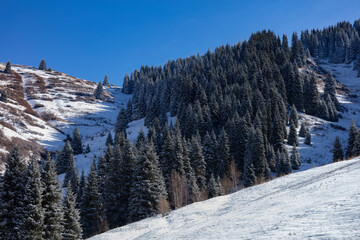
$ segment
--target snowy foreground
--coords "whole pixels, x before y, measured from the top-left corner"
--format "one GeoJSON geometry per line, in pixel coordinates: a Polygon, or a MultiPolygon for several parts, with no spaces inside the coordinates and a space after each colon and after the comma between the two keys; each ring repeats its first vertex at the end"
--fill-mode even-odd
{"type": "Polygon", "coordinates": [[[332,164],[288,175],[263,184],[242,190],[232,194],[189,205],[172,212],[166,217],[157,216],[115,229],[90,239],[97,240],[114,239],[309,239],[360,239],[360,158],[332,164]]]}

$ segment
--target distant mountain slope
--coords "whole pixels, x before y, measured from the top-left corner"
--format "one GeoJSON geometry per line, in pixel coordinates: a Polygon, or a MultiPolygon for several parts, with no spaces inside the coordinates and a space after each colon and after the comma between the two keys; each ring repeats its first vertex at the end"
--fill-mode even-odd
{"type": "MultiPolygon", "coordinates": [[[[0,102],[0,170],[2,169],[6,153],[16,144],[26,151],[37,155],[44,151],[44,146],[49,150],[57,150],[64,145],[65,134],[71,134],[75,127],[79,127],[84,140],[96,137],[103,136],[108,132],[112,130],[120,107],[125,106],[127,101],[132,95],[126,95],[121,93],[121,88],[114,86],[106,88],[111,95],[113,102],[104,102],[96,100],[93,96],[97,83],[84,80],[56,71],[45,71],[32,67],[12,64],[12,74],[6,74],[1,71],[5,69],[5,64],[0,64],[0,88],[8,91],[8,102],[0,102]]],[[[96,144],[96,150],[100,150],[97,143],[90,144],[95,149],[96,144]]],[[[102,139],[101,137],[94,141],[102,139]]]]}
{"type": "Polygon", "coordinates": [[[128,225],[91,238],[95,240],[136,239],[306,239],[310,238],[319,239],[333,239],[341,238],[356,239],[360,238],[360,184],[360,159],[358,159],[336,163],[281,177],[267,183],[248,188],[226,196],[219,197],[190,205],[174,211],[165,217],[157,216],[128,225]]]}

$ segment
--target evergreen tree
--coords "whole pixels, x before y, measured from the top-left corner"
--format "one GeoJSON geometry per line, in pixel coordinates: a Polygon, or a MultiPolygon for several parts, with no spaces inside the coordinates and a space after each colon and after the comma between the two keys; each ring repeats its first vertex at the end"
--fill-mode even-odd
{"type": "Polygon", "coordinates": [[[305,137],[306,136],[307,128],[305,124],[305,121],[302,121],[301,124],[299,132],[299,136],[301,137],[305,137]]]}
{"type": "Polygon", "coordinates": [[[128,128],[128,124],[126,110],[125,112],[124,108],[121,108],[121,109],[117,117],[115,129],[115,132],[118,133],[122,132],[126,133],[126,129],[128,128]]]}
{"type": "Polygon", "coordinates": [[[304,104],[305,112],[308,114],[316,116],[318,113],[318,111],[320,103],[319,93],[317,87],[315,74],[312,74],[310,78],[310,80],[305,81],[304,88],[304,92],[306,93],[304,96],[304,104]]]}
{"type": "Polygon", "coordinates": [[[85,154],[92,152],[91,151],[89,144],[88,143],[85,150],[85,154]]]}
{"type": "Polygon", "coordinates": [[[197,178],[197,183],[200,189],[206,189],[206,163],[203,156],[202,151],[202,149],[199,141],[200,137],[198,134],[197,136],[193,136],[191,140],[190,151],[190,156],[189,154],[191,164],[193,169],[194,169],[196,178],[197,178]]]}
{"type": "Polygon", "coordinates": [[[230,176],[229,166],[230,166],[229,140],[225,130],[223,128],[217,142],[217,150],[216,148],[217,156],[216,162],[217,164],[216,169],[217,169],[216,173],[221,177],[228,176],[230,176]]]}
{"type": "Polygon", "coordinates": [[[210,177],[208,185],[209,198],[211,198],[216,197],[220,195],[219,190],[219,188],[216,180],[215,179],[213,174],[211,174],[210,177]]]}
{"type": "Polygon", "coordinates": [[[68,166],[65,174],[63,187],[67,187],[69,186],[68,183],[70,183],[72,188],[76,190],[77,181],[75,171],[74,159],[72,155],[70,155],[70,157],[68,161],[68,166]]]}
{"type": "Polygon", "coordinates": [[[55,164],[52,158],[48,155],[43,167],[42,178],[44,189],[43,194],[42,205],[44,212],[44,239],[50,239],[55,240],[62,239],[62,234],[63,228],[61,224],[63,217],[63,211],[61,202],[62,196],[61,192],[60,183],[57,177],[56,173],[55,164]]]}
{"type": "Polygon", "coordinates": [[[80,214],[78,209],[76,209],[76,198],[72,191],[70,182],[69,184],[68,182],[69,187],[67,188],[66,195],[63,201],[63,209],[64,215],[62,223],[64,230],[62,234],[62,239],[65,240],[78,240],[82,238],[82,229],[80,223],[80,214]]]}
{"type": "Polygon", "coordinates": [[[106,74],[103,81],[103,86],[111,87],[110,86],[108,79],[108,77],[106,74]]]}
{"type": "Polygon", "coordinates": [[[85,187],[86,182],[84,174],[84,171],[82,171],[80,179],[79,184],[78,190],[76,196],[76,206],[79,210],[81,206],[81,203],[85,187]]]}
{"type": "Polygon", "coordinates": [[[82,198],[81,205],[81,224],[83,228],[84,237],[86,238],[102,232],[107,230],[107,224],[103,212],[102,197],[99,191],[98,184],[98,179],[95,165],[95,161],[93,161],[90,171],[88,175],[82,198]]]}
{"type": "Polygon", "coordinates": [[[358,134],[359,136],[358,130],[356,126],[354,121],[352,121],[352,123],[349,129],[348,144],[346,151],[346,158],[351,158],[353,156],[352,154],[354,146],[356,139],[358,139],[358,134]]]}
{"type": "Polygon", "coordinates": [[[7,90],[3,89],[5,90],[1,90],[0,93],[0,101],[6,103],[8,98],[8,94],[7,90]]]}
{"type": "Polygon", "coordinates": [[[73,150],[69,141],[67,141],[63,149],[57,159],[56,165],[57,173],[60,174],[64,173],[67,171],[69,164],[70,160],[73,159],[73,150]]]}
{"type": "Polygon", "coordinates": [[[216,144],[216,138],[213,133],[211,136],[208,131],[204,137],[202,145],[202,150],[204,158],[204,159],[206,163],[207,176],[210,177],[211,173],[214,173],[216,170],[216,152],[214,147],[216,144]]]}
{"type": "Polygon", "coordinates": [[[74,155],[82,154],[83,153],[82,142],[82,138],[79,131],[79,128],[75,128],[73,133],[73,137],[71,143],[71,145],[73,149],[74,155]]]}
{"type": "Polygon", "coordinates": [[[333,162],[335,162],[342,161],[344,157],[343,151],[342,148],[340,141],[340,139],[337,135],[334,142],[332,153],[333,153],[333,162]]]}
{"type": "Polygon", "coordinates": [[[309,145],[311,145],[311,134],[309,129],[307,129],[305,139],[304,144],[309,145]]]}
{"type": "Polygon", "coordinates": [[[0,234],[2,239],[26,239],[28,233],[26,228],[27,218],[24,214],[27,208],[27,199],[25,198],[27,191],[26,187],[27,173],[26,165],[19,148],[15,146],[7,156],[6,165],[6,170],[2,179],[1,207],[1,211],[0,234]]]}
{"type": "Polygon", "coordinates": [[[335,80],[331,72],[332,71],[329,71],[325,80],[324,95],[329,95],[332,101],[335,105],[336,108],[339,108],[340,104],[337,99],[336,97],[335,80]]]}
{"type": "Polygon", "coordinates": [[[113,141],[111,133],[109,131],[109,133],[106,140],[105,144],[106,146],[115,144],[113,142],[113,141]]]}
{"type": "Polygon", "coordinates": [[[10,61],[8,61],[5,68],[4,73],[9,74],[11,74],[11,65],[10,61]]]}
{"type": "Polygon", "coordinates": [[[294,170],[298,170],[301,164],[299,159],[299,157],[300,159],[299,154],[296,148],[296,145],[293,145],[291,157],[290,156],[291,164],[291,168],[294,170]]]}
{"type": "Polygon", "coordinates": [[[298,115],[295,105],[292,105],[290,112],[289,122],[294,124],[295,128],[298,128],[299,124],[298,115]]]}
{"type": "Polygon", "coordinates": [[[158,212],[157,208],[158,202],[161,198],[167,198],[167,194],[164,181],[160,170],[158,161],[157,156],[154,150],[154,146],[152,142],[147,142],[144,147],[143,151],[139,152],[134,171],[133,184],[130,190],[130,212],[129,212],[131,221],[136,221],[148,217],[152,216],[158,212]]]}
{"type": "Polygon", "coordinates": [[[97,86],[97,87],[94,92],[94,97],[97,99],[102,100],[106,100],[106,91],[105,91],[101,82],[102,81],[100,81],[97,86]]]}
{"type": "Polygon", "coordinates": [[[26,221],[25,223],[27,231],[28,231],[26,239],[30,239],[39,240],[43,239],[44,223],[44,212],[42,207],[42,203],[43,185],[42,186],[40,167],[36,159],[32,157],[28,166],[28,176],[26,186],[26,197],[25,195],[27,210],[23,213],[26,217],[26,221]]]}
{"type": "Polygon", "coordinates": [[[293,145],[298,146],[299,144],[297,136],[297,132],[295,126],[293,122],[291,122],[289,135],[288,138],[288,143],[289,145],[293,145]]]}
{"type": "Polygon", "coordinates": [[[46,62],[43,58],[40,63],[39,68],[40,70],[44,70],[44,72],[47,68],[46,67],[46,62]]]}

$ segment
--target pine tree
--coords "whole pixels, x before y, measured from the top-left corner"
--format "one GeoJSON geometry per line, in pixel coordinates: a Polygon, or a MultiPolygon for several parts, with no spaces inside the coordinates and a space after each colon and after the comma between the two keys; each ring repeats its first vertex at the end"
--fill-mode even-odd
{"type": "Polygon", "coordinates": [[[5,90],[1,90],[0,93],[0,101],[6,103],[8,98],[8,94],[7,90],[3,89],[5,90]]]}
{"type": "Polygon", "coordinates": [[[11,74],[11,65],[10,61],[8,61],[5,68],[4,73],[9,74],[11,74]]]}
{"type": "Polygon", "coordinates": [[[333,155],[333,162],[335,162],[342,161],[344,157],[343,151],[342,148],[340,141],[340,138],[337,136],[336,136],[333,147],[332,151],[333,155]]]}
{"type": "Polygon", "coordinates": [[[61,192],[60,183],[57,177],[56,173],[55,164],[52,158],[48,155],[46,160],[44,164],[42,175],[42,180],[44,188],[42,205],[44,212],[44,239],[49,239],[58,240],[62,239],[62,234],[63,228],[61,224],[63,217],[62,206],[61,202],[62,196],[61,192]]]}
{"type": "Polygon", "coordinates": [[[157,156],[154,150],[154,146],[152,142],[149,142],[145,144],[143,151],[139,152],[134,171],[133,181],[134,181],[130,191],[130,213],[129,211],[131,221],[136,221],[148,217],[152,216],[158,212],[157,208],[158,202],[161,198],[167,198],[167,194],[164,181],[160,170],[158,161],[157,156]]]}
{"type": "Polygon", "coordinates": [[[216,151],[217,155],[216,162],[216,170],[217,168],[216,174],[222,177],[226,176],[230,176],[229,167],[230,165],[229,140],[225,130],[223,128],[217,142],[217,147],[216,151]]]}
{"type": "Polygon", "coordinates": [[[349,129],[348,144],[346,151],[346,158],[351,158],[353,156],[352,154],[355,142],[358,137],[359,133],[354,121],[352,121],[352,123],[349,129]]]}
{"type": "Polygon", "coordinates": [[[304,104],[305,112],[308,114],[316,116],[317,115],[320,103],[319,93],[317,89],[316,79],[315,74],[312,74],[310,78],[310,80],[305,81],[304,88],[304,93],[306,93],[304,96],[304,104]]]}
{"type": "Polygon", "coordinates": [[[333,103],[334,103],[336,107],[337,109],[340,105],[336,97],[335,80],[331,72],[332,71],[329,71],[325,80],[324,95],[329,95],[333,103]]]}
{"type": "Polygon", "coordinates": [[[84,171],[82,171],[79,183],[79,185],[76,195],[76,206],[79,210],[81,206],[81,203],[85,187],[86,182],[84,174],[84,171]]]}
{"type": "Polygon", "coordinates": [[[66,195],[63,201],[63,209],[64,215],[63,219],[62,224],[64,230],[62,234],[62,239],[65,240],[78,240],[82,238],[82,229],[80,223],[80,214],[78,209],[76,209],[76,198],[72,191],[72,189],[70,184],[69,182],[69,187],[67,188],[66,195]]]}
{"type": "Polygon", "coordinates": [[[213,174],[211,174],[210,177],[208,185],[209,198],[211,198],[216,197],[220,195],[219,190],[218,184],[217,183],[215,179],[213,174]]]}
{"type": "Polygon", "coordinates": [[[63,187],[67,187],[69,186],[68,183],[70,183],[72,188],[76,190],[76,185],[77,185],[76,181],[77,181],[75,172],[75,168],[73,155],[70,155],[70,158],[68,160],[68,166],[65,174],[63,187]]]}
{"type": "Polygon", "coordinates": [[[288,138],[288,144],[290,145],[294,145],[298,146],[299,144],[297,136],[297,132],[295,126],[293,122],[291,122],[289,135],[288,138]]]}
{"type": "Polygon", "coordinates": [[[63,149],[57,159],[56,165],[57,173],[60,174],[64,173],[67,171],[69,164],[70,159],[73,159],[73,150],[69,141],[67,141],[63,149]]]}
{"type": "Polygon", "coordinates": [[[92,152],[91,151],[90,146],[88,143],[85,150],[85,154],[92,152]]]}
{"type": "Polygon", "coordinates": [[[301,137],[305,137],[306,135],[306,133],[307,129],[306,131],[307,128],[305,124],[305,121],[302,121],[301,124],[299,132],[299,136],[301,137]]]}
{"type": "Polygon", "coordinates": [[[122,132],[126,133],[126,129],[128,128],[128,124],[126,112],[124,108],[121,108],[121,109],[117,117],[115,129],[115,132],[118,133],[122,132]]]}
{"type": "Polygon", "coordinates": [[[298,128],[299,124],[298,115],[295,105],[292,105],[290,112],[289,122],[294,124],[295,128],[298,128]]]}
{"type": "Polygon", "coordinates": [[[106,140],[105,144],[106,146],[115,144],[113,142],[113,141],[111,133],[109,131],[109,133],[106,140]]]}
{"type": "Polygon", "coordinates": [[[106,74],[103,81],[103,86],[111,87],[110,86],[108,79],[108,77],[106,74]]]}
{"type": "Polygon", "coordinates": [[[107,230],[107,224],[103,212],[102,197],[99,191],[98,184],[98,179],[95,165],[95,161],[93,161],[90,171],[88,175],[81,203],[81,224],[83,228],[84,237],[87,238],[89,237],[107,230]]]}
{"type": "Polygon", "coordinates": [[[79,128],[75,128],[73,133],[73,137],[71,143],[71,145],[73,149],[74,155],[82,154],[83,153],[82,142],[82,138],[79,131],[79,128]]]}
{"type": "Polygon", "coordinates": [[[298,170],[301,164],[299,159],[299,157],[300,159],[299,154],[296,148],[296,145],[293,145],[291,157],[290,156],[291,164],[291,168],[294,170],[298,170]]]}
{"type": "Polygon", "coordinates": [[[25,195],[27,209],[23,214],[27,217],[25,224],[28,231],[26,239],[30,239],[39,240],[43,239],[44,223],[44,212],[42,207],[42,203],[43,185],[41,180],[41,176],[40,167],[36,159],[32,157],[28,166],[28,176],[26,186],[26,197],[25,195]]]}
{"type": "Polygon", "coordinates": [[[94,92],[94,97],[97,99],[102,100],[106,100],[106,91],[105,91],[101,82],[102,81],[100,81],[97,86],[97,87],[94,92]]]}
{"type": "Polygon", "coordinates": [[[311,145],[311,134],[309,129],[307,129],[305,139],[304,144],[309,145],[311,145]]]}
{"type": "Polygon", "coordinates": [[[202,145],[202,150],[205,162],[206,162],[206,167],[208,179],[210,176],[212,172],[213,174],[216,170],[216,152],[214,147],[216,144],[216,138],[213,133],[211,136],[208,131],[204,137],[202,145]]]}
{"type": "Polygon", "coordinates": [[[28,229],[26,229],[27,218],[24,214],[27,208],[27,202],[26,195],[27,191],[26,187],[27,175],[27,168],[21,152],[18,147],[15,146],[7,156],[6,165],[6,170],[2,179],[1,207],[0,235],[2,239],[26,239],[28,229]]]}
{"type": "Polygon", "coordinates": [[[44,70],[45,72],[46,68],[46,61],[43,59],[42,59],[39,65],[39,69],[42,70],[44,70]]]}
{"type": "Polygon", "coordinates": [[[202,151],[202,149],[199,141],[200,137],[198,134],[197,136],[193,136],[191,140],[190,151],[190,156],[189,154],[191,164],[193,169],[194,169],[196,178],[197,178],[197,183],[200,189],[206,189],[206,163],[203,156],[202,151]]]}

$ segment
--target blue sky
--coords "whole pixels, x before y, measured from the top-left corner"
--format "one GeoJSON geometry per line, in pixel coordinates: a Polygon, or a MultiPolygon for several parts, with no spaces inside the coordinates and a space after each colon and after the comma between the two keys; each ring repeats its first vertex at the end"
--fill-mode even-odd
{"type": "Polygon", "coordinates": [[[216,47],[228,43],[233,44],[246,39],[254,32],[271,28],[277,35],[288,34],[308,28],[322,28],[344,20],[352,22],[360,17],[360,1],[350,0],[327,1],[323,0],[282,1],[278,0],[266,1],[255,0],[239,1],[226,0],[220,1],[173,0],[163,1],[128,1],[106,0],[101,1],[59,0],[22,0],[1,0],[0,13],[1,30],[0,35],[0,63],[9,60],[13,63],[38,66],[41,59],[45,59],[49,67],[75,76],[93,81],[101,81],[106,73],[111,83],[120,85],[125,73],[129,73],[143,65],[162,65],[171,59],[204,53],[208,49],[212,50],[216,47]]]}

